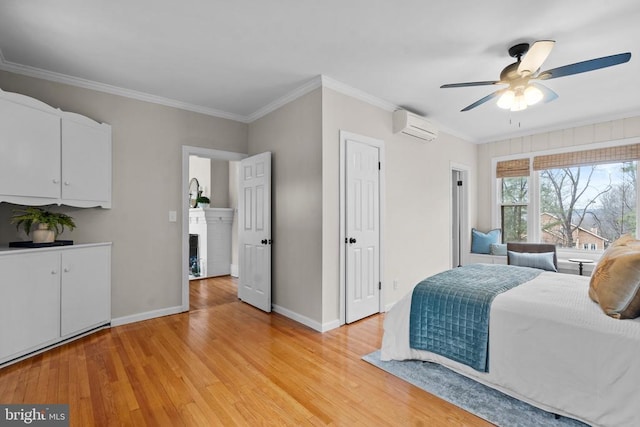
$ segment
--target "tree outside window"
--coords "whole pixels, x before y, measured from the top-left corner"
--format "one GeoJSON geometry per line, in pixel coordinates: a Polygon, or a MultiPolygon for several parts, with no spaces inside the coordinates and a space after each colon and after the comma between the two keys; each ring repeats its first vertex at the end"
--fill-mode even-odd
{"type": "Polygon", "coordinates": [[[502,178],[501,195],[501,225],[503,242],[520,242],[527,241],[528,211],[528,177],[508,177],[502,178]]]}
{"type": "Polygon", "coordinates": [[[630,233],[635,235],[636,223],[636,178],[637,162],[629,162],[540,170],[540,209],[541,241],[569,248],[602,249],[623,234],[630,233]]]}

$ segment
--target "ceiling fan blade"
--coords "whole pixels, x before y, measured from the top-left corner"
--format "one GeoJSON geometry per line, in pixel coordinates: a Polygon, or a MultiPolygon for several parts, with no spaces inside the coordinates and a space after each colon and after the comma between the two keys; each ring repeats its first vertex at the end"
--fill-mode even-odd
{"type": "Polygon", "coordinates": [[[458,83],[448,84],[443,85],[439,88],[449,88],[466,87],[479,86],[488,85],[492,85],[497,84],[502,82],[498,81],[479,81],[477,82],[458,83]]]}
{"type": "Polygon", "coordinates": [[[505,89],[501,89],[490,94],[473,103],[461,110],[461,112],[469,111],[470,110],[500,95],[507,90],[505,89]]]}
{"type": "Polygon", "coordinates": [[[534,82],[529,81],[529,85],[535,87],[541,91],[543,95],[542,101],[543,103],[547,103],[552,101],[558,98],[558,94],[549,88],[541,84],[534,82]]]}
{"type": "Polygon", "coordinates": [[[549,55],[555,44],[555,41],[551,40],[541,40],[534,43],[522,59],[518,67],[518,73],[522,76],[529,76],[535,73],[542,65],[549,55]]]}
{"type": "Polygon", "coordinates": [[[630,52],[618,54],[584,61],[568,65],[552,69],[541,72],[537,77],[538,79],[545,80],[582,73],[621,64],[629,61],[631,56],[630,52]]]}

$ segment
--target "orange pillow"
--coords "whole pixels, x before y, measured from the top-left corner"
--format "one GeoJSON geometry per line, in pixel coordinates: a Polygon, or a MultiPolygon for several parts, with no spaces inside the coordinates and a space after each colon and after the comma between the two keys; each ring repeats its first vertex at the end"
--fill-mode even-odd
{"type": "Polygon", "coordinates": [[[590,283],[589,295],[592,300],[598,303],[606,314],[614,318],[623,319],[640,317],[640,242],[627,235],[616,240],[605,252],[593,271],[590,283]]]}

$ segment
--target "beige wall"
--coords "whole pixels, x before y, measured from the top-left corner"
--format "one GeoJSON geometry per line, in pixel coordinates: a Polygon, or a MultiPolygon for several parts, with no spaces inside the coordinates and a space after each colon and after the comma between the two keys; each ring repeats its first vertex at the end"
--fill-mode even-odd
{"type": "Polygon", "coordinates": [[[211,207],[222,208],[230,208],[229,192],[230,190],[229,183],[229,160],[211,159],[211,169],[209,191],[211,203],[211,207]]]}
{"type": "Polygon", "coordinates": [[[495,224],[491,224],[491,175],[492,159],[497,157],[571,147],[580,147],[585,148],[590,144],[640,137],[640,116],[605,122],[545,133],[482,144],[478,148],[478,182],[482,185],[478,185],[477,229],[490,229],[495,224]]]}
{"type": "Polygon", "coordinates": [[[314,322],[321,322],[322,292],[321,270],[322,258],[322,148],[321,121],[322,115],[321,90],[317,89],[305,95],[250,124],[248,152],[254,154],[268,151],[272,153],[272,303],[281,309],[288,310],[314,322]]]}
{"type": "MultiPolygon", "coordinates": [[[[60,208],[75,217],[78,228],[70,233],[66,231],[63,237],[78,242],[112,241],[112,316],[116,318],[181,305],[181,269],[183,261],[181,251],[181,198],[184,190],[181,186],[181,146],[188,145],[243,153],[247,152],[248,125],[236,122],[85,89],[0,71],[0,88],[5,91],[16,92],[31,96],[55,107],[85,115],[97,121],[110,123],[113,134],[113,175],[112,210],[60,208]],[[168,221],[169,210],[178,211],[178,221],[173,224],[168,221]]],[[[0,245],[17,238],[15,227],[7,224],[12,208],[4,203],[0,205],[0,245]]]]}
{"type": "MultiPolygon", "coordinates": [[[[324,88],[322,100],[323,121],[322,156],[322,241],[323,323],[327,324],[339,318],[339,134],[341,130],[383,140],[385,145],[386,207],[384,214],[384,275],[382,279],[385,296],[384,306],[396,301],[412,289],[416,283],[429,275],[450,268],[450,222],[451,162],[468,166],[470,175],[470,206],[475,208],[476,180],[476,146],[442,132],[435,141],[427,143],[405,135],[392,133],[392,116],[390,112],[329,89],[324,88]],[[398,290],[393,289],[393,279],[398,279],[398,290]]],[[[470,223],[475,222],[475,211],[471,208],[470,223]]]]}

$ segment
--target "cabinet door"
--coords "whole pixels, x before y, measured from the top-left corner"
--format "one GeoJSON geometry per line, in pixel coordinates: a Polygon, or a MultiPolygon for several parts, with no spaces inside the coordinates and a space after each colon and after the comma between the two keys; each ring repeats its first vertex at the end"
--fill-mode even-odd
{"type": "Polygon", "coordinates": [[[24,105],[6,100],[0,99],[0,195],[17,196],[51,198],[60,198],[60,119],[57,115],[24,105]]]}
{"type": "Polygon", "coordinates": [[[110,322],[110,301],[111,297],[110,282],[110,247],[106,246],[98,247],[81,248],[62,251],[61,256],[62,279],[61,286],[61,336],[64,337],[76,334],[100,325],[110,322]]]}
{"type": "MultiPolygon", "coordinates": [[[[111,132],[109,126],[90,123],[85,124],[66,118],[62,118],[62,196],[63,202],[67,200],[73,201],[109,202],[110,207],[111,193],[111,132]]],[[[104,206],[104,203],[95,203],[94,206],[100,205],[104,206]]]]}
{"type": "Polygon", "coordinates": [[[6,361],[48,344],[58,339],[60,334],[60,258],[58,253],[36,253],[32,254],[0,255],[0,362],[6,361]]]}

